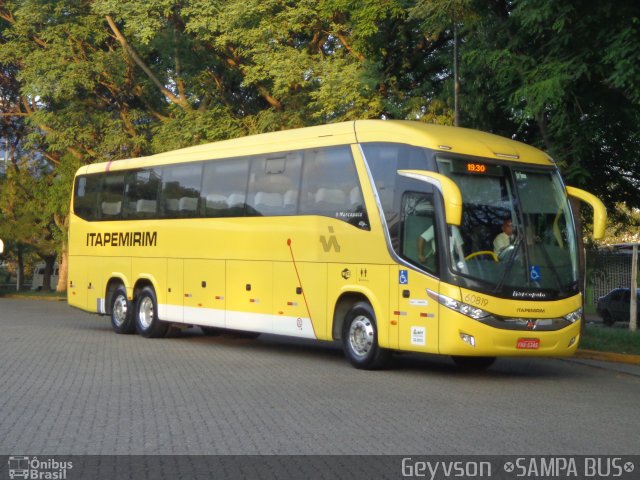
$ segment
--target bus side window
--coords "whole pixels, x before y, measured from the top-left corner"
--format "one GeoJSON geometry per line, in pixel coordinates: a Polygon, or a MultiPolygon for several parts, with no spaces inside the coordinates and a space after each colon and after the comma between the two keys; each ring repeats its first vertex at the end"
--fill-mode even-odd
{"type": "Polygon", "coordinates": [[[81,176],[77,178],[74,193],[74,213],[78,216],[86,220],[94,220],[98,218],[98,199],[100,191],[101,181],[101,175],[93,175],[81,176]]]}
{"type": "Polygon", "coordinates": [[[203,164],[199,162],[163,167],[162,172],[162,192],[161,196],[162,202],[161,216],[167,218],[191,218],[199,216],[199,211],[200,185],[202,177],[202,172],[203,164]]]}
{"type": "Polygon", "coordinates": [[[104,179],[99,197],[100,211],[101,213],[100,218],[107,220],[114,220],[122,218],[122,208],[124,189],[124,175],[121,173],[112,173],[106,175],[104,179]]]}
{"type": "Polygon", "coordinates": [[[295,213],[297,205],[297,194],[299,186],[302,164],[302,157],[300,153],[293,152],[285,154],[260,155],[252,159],[249,180],[249,198],[248,205],[254,214],[267,216],[276,215],[286,215],[295,213]]]}
{"type": "Polygon", "coordinates": [[[126,218],[134,218],[141,219],[157,217],[157,200],[160,184],[160,171],[156,169],[146,169],[129,173],[126,178],[125,195],[125,203],[126,207],[125,214],[126,218]]]}
{"type": "Polygon", "coordinates": [[[432,194],[426,194],[409,192],[404,195],[402,201],[402,256],[432,273],[437,273],[437,249],[435,211],[432,194]]]}
{"type": "Polygon", "coordinates": [[[299,207],[299,214],[320,215],[339,219],[363,229],[370,229],[361,189],[351,152],[348,146],[340,146],[305,151],[299,207]]]}
{"type": "Polygon", "coordinates": [[[236,158],[234,159],[205,162],[204,167],[200,202],[202,215],[206,217],[244,216],[245,210],[247,185],[249,172],[249,158],[236,158]]]}

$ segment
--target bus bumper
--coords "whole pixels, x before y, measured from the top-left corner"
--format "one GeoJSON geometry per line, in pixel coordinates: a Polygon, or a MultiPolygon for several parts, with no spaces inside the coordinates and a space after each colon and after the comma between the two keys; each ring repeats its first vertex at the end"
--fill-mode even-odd
{"type": "Polygon", "coordinates": [[[512,330],[502,329],[487,325],[462,315],[456,315],[454,319],[448,319],[440,324],[440,353],[448,355],[473,356],[569,356],[574,354],[577,349],[580,338],[581,326],[581,320],[561,329],[552,331],[520,330],[512,330]]]}

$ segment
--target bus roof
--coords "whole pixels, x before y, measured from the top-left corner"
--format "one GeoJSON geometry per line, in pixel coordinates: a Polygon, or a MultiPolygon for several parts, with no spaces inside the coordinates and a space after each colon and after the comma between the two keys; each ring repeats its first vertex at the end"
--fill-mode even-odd
{"type": "Polygon", "coordinates": [[[551,165],[553,162],[547,154],[538,149],[525,144],[489,133],[464,128],[421,123],[417,121],[379,120],[358,120],[347,122],[266,133],[199,145],[149,156],[94,164],[81,168],[78,173],[94,173],[169,164],[179,162],[199,161],[286,151],[309,148],[371,142],[382,142],[401,143],[453,153],[542,165],[551,165]]]}

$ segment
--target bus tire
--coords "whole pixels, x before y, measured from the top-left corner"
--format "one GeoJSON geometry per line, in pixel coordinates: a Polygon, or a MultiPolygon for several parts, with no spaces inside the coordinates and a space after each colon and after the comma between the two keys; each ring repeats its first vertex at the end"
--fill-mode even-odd
{"type": "Polygon", "coordinates": [[[378,344],[378,335],[375,317],[372,307],[366,302],[358,302],[347,312],[343,326],[342,339],[344,351],[346,356],[354,367],[360,369],[372,370],[383,368],[389,359],[390,353],[388,350],[381,348],[378,344]]]}
{"type": "Polygon", "coordinates": [[[127,296],[126,289],[120,284],[115,290],[111,296],[110,301],[110,316],[112,328],[116,334],[130,334],[135,333],[136,329],[135,324],[133,308],[127,296]]]}
{"type": "Polygon", "coordinates": [[[155,338],[166,336],[169,324],[158,319],[158,313],[156,296],[153,288],[147,286],[143,288],[136,299],[135,320],[136,329],[140,335],[146,338],[155,338]]]}
{"type": "Polygon", "coordinates": [[[497,357],[469,356],[452,356],[453,361],[459,369],[469,371],[479,371],[484,370],[490,367],[495,361],[497,357]]]}

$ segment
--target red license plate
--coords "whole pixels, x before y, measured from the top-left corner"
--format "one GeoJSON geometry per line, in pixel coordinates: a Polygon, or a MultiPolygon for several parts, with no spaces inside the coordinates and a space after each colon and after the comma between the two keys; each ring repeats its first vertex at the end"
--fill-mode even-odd
{"type": "Polygon", "coordinates": [[[516,348],[519,349],[533,349],[531,350],[539,349],[540,345],[540,340],[537,338],[521,338],[517,340],[516,348]]]}

